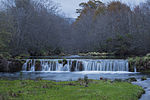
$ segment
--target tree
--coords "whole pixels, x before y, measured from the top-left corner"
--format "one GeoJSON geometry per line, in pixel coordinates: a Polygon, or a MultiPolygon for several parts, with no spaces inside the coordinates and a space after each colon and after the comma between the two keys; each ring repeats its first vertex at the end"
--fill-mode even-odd
{"type": "Polygon", "coordinates": [[[20,55],[21,54],[28,53],[33,56],[38,55],[42,55],[46,54],[47,55],[54,51],[59,47],[60,48],[63,43],[62,41],[62,37],[64,38],[66,37],[61,34],[65,31],[64,35],[68,35],[69,33],[69,23],[62,17],[57,14],[57,7],[51,1],[49,2],[42,1],[24,0],[13,0],[13,2],[10,2],[10,0],[8,0],[7,3],[5,1],[5,5],[6,9],[5,9],[12,18],[13,23],[12,23],[14,31],[13,32],[10,45],[11,49],[11,54],[14,56],[20,55]]]}
{"type": "Polygon", "coordinates": [[[11,27],[12,27],[11,23],[9,19],[10,19],[9,16],[5,15],[7,14],[2,11],[0,11],[0,52],[1,56],[6,56],[4,57],[9,56],[9,45],[11,38],[11,34],[12,36],[11,31],[11,27]]]}
{"type": "Polygon", "coordinates": [[[77,10],[80,15],[74,25],[74,30],[77,31],[73,34],[76,34],[76,40],[80,41],[80,47],[77,48],[82,48],[85,52],[89,51],[110,52],[115,52],[120,55],[125,55],[130,54],[128,55],[137,54],[135,55],[144,54],[150,52],[149,45],[150,44],[149,40],[149,27],[148,29],[149,23],[149,3],[148,2],[137,7],[135,7],[135,10],[131,10],[131,8],[127,5],[118,1],[114,1],[107,4],[107,5],[103,3],[96,3],[95,0],[90,0],[90,1],[86,3],[82,3],[79,5],[83,8],[82,9],[77,10]],[[83,38],[78,38],[81,37],[83,38]]]}

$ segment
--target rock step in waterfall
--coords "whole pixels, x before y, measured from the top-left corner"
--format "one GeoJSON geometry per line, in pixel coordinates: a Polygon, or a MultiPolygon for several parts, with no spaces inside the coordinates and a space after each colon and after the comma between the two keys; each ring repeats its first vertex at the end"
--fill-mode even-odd
{"type": "Polygon", "coordinates": [[[23,66],[23,71],[33,71],[31,72],[38,71],[69,71],[71,72],[76,71],[129,71],[128,65],[128,61],[126,60],[100,60],[84,59],[65,59],[67,60],[63,59],[30,59],[26,60],[26,61],[23,66]]]}

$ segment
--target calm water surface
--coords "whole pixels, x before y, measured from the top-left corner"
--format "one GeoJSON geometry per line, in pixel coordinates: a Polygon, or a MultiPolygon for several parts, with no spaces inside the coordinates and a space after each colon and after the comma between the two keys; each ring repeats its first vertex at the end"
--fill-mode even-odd
{"type": "Polygon", "coordinates": [[[111,72],[107,71],[109,72],[97,71],[90,71],[74,72],[64,72],[59,71],[57,72],[27,72],[13,73],[9,74],[11,73],[0,73],[0,77],[2,78],[15,79],[13,80],[18,79],[21,77],[24,79],[33,79],[40,78],[44,80],[48,80],[61,81],[76,80],[80,78],[84,78],[85,75],[88,76],[89,79],[95,79],[99,80],[100,78],[101,77],[113,80],[114,79],[127,79],[133,77],[138,78],[136,79],[140,79],[143,75],[144,76],[150,77],[147,75],[142,74],[138,73],[124,72],[111,72]]]}

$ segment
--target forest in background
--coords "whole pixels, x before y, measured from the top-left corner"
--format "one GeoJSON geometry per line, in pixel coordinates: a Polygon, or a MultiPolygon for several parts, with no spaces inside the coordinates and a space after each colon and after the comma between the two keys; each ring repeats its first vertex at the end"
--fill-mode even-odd
{"type": "Polygon", "coordinates": [[[4,0],[0,3],[3,7],[3,9],[0,9],[0,56],[5,57],[27,56],[25,55],[34,56],[45,56],[58,55],[62,53],[69,54],[87,53],[88,52],[113,53],[120,56],[133,55],[144,55],[150,52],[150,27],[149,29],[150,23],[150,1],[146,2],[134,7],[134,8],[127,5],[119,1],[114,1],[107,4],[99,1],[94,0],[90,0],[89,2],[80,4],[81,9],[77,9],[77,13],[79,13],[79,17],[77,18],[75,22],[71,23],[68,19],[58,13],[59,9],[57,5],[51,1],[47,2],[47,0],[41,0],[37,1],[31,0],[4,0]]]}

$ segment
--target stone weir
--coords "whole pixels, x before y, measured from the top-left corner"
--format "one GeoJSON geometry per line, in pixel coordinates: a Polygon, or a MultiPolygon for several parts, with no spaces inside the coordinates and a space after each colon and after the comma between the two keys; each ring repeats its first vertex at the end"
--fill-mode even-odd
{"type": "Polygon", "coordinates": [[[129,71],[128,62],[127,60],[113,60],[109,59],[103,60],[104,59],[99,60],[91,59],[27,59],[22,68],[23,71],[28,71],[32,72],[39,71],[71,71],[69,72],[78,71],[127,71],[127,72],[129,71]]]}

